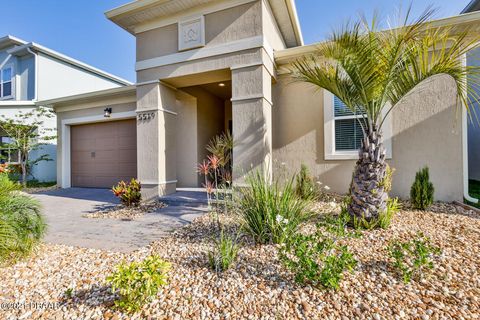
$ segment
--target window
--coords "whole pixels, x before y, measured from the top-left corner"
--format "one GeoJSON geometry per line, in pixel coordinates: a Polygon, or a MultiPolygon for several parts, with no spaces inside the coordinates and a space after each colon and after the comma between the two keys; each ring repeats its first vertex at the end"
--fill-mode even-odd
{"type": "Polygon", "coordinates": [[[0,98],[8,98],[13,97],[13,69],[10,65],[9,67],[4,67],[4,68],[0,70],[0,98]]]}
{"type": "Polygon", "coordinates": [[[18,150],[11,147],[12,139],[8,137],[2,136],[0,138],[0,163],[9,163],[14,164],[19,162],[19,152],[18,150]]]}
{"type": "Polygon", "coordinates": [[[334,110],[335,142],[335,150],[358,150],[361,146],[361,142],[363,138],[363,132],[358,119],[363,118],[360,112],[353,113],[338,97],[334,96],[333,99],[334,110]]]}
{"type": "MultiPolygon", "coordinates": [[[[324,160],[351,160],[358,159],[358,149],[360,148],[363,137],[363,133],[358,118],[363,118],[360,112],[354,113],[343,104],[341,100],[328,91],[324,91],[324,99],[323,103],[324,117],[324,160]]],[[[391,138],[392,136],[392,126],[391,122],[392,116],[388,117],[383,126],[384,143],[387,153],[387,157],[389,160],[392,156],[391,138]]]]}

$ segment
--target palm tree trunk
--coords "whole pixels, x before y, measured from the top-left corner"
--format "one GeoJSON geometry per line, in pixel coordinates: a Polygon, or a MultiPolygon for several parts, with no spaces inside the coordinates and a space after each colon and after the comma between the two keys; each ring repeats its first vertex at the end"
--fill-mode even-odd
{"type": "Polygon", "coordinates": [[[350,190],[351,201],[348,207],[349,214],[358,218],[363,218],[369,221],[378,219],[379,215],[386,211],[388,195],[384,188],[384,181],[386,173],[387,165],[385,161],[386,151],[383,145],[381,132],[373,127],[371,131],[366,128],[366,135],[362,142],[362,145],[359,151],[359,159],[356,164],[353,175],[350,190]]]}

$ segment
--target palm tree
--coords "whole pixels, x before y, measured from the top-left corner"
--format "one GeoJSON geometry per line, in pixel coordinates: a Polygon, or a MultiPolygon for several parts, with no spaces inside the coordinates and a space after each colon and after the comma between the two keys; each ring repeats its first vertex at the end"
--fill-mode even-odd
{"type": "Polygon", "coordinates": [[[477,83],[478,68],[465,66],[464,60],[465,54],[475,46],[479,39],[471,39],[467,31],[459,32],[450,27],[435,28],[428,22],[434,10],[428,10],[416,20],[410,23],[409,10],[397,28],[382,31],[378,30],[375,16],[371,25],[363,18],[353,24],[347,24],[340,32],[334,32],[329,41],[320,44],[313,55],[296,61],[293,65],[294,76],[297,80],[307,82],[329,91],[336,96],[353,112],[361,115],[358,121],[364,133],[350,188],[349,215],[372,221],[387,210],[388,193],[384,188],[387,166],[385,161],[386,153],[382,137],[382,127],[386,119],[403,98],[423,81],[437,75],[449,75],[455,80],[458,102],[463,104],[467,109],[469,100],[478,97],[472,89],[477,83]]]}

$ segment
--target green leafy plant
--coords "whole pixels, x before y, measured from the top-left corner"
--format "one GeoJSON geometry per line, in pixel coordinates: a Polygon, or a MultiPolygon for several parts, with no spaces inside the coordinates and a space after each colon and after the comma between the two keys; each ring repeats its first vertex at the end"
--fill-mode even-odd
{"type": "Polygon", "coordinates": [[[322,227],[325,231],[327,233],[335,237],[360,237],[361,233],[357,230],[349,230],[348,226],[351,219],[350,215],[343,209],[340,214],[336,216],[332,215],[326,215],[322,220],[317,223],[317,228],[322,227]]]}
{"type": "Polygon", "coordinates": [[[294,235],[284,244],[279,248],[279,256],[281,261],[290,271],[294,273],[296,281],[302,284],[309,284],[313,286],[321,286],[327,289],[338,289],[340,282],[343,278],[344,271],[353,271],[357,264],[356,260],[346,245],[339,245],[334,239],[327,236],[317,226],[317,231],[313,234],[306,235],[298,233],[294,235]]]}
{"type": "Polygon", "coordinates": [[[296,176],[295,192],[300,198],[308,200],[314,200],[319,199],[320,191],[310,174],[307,166],[302,163],[300,171],[296,176]]]}
{"type": "Polygon", "coordinates": [[[25,194],[18,192],[22,185],[11,181],[6,173],[0,173],[0,263],[3,264],[14,261],[27,256],[33,251],[44,235],[46,230],[46,223],[41,211],[40,203],[35,199],[25,194]]]}
{"type": "Polygon", "coordinates": [[[138,311],[148,302],[152,300],[157,295],[159,288],[167,283],[167,272],[171,269],[171,264],[163,260],[156,255],[152,255],[140,262],[122,263],[118,265],[116,271],[105,280],[112,285],[112,292],[116,293],[117,289],[121,299],[115,301],[115,305],[119,308],[131,313],[138,311]]]}
{"type": "Polygon", "coordinates": [[[298,197],[293,187],[293,179],[289,180],[282,184],[275,179],[271,184],[269,177],[267,177],[260,171],[256,171],[247,177],[248,186],[240,190],[239,210],[243,219],[245,231],[254,237],[256,243],[281,243],[287,238],[296,232],[300,224],[311,218],[311,212],[308,208],[309,202],[298,197]]]}
{"type": "Polygon", "coordinates": [[[112,191],[115,196],[119,198],[122,204],[128,207],[134,206],[138,206],[141,201],[141,183],[137,180],[132,178],[129,184],[123,181],[119,182],[116,186],[112,187],[112,191]]]}
{"type": "Polygon", "coordinates": [[[391,242],[387,249],[391,258],[393,261],[393,267],[401,274],[404,283],[409,283],[414,278],[419,279],[424,272],[434,267],[434,256],[441,254],[440,248],[434,246],[430,243],[430,239],[422,234],[418,234],[415,238],[409,241],[403,241],[395,240],[391,242]]]}
{"type": "Polygon", "coordinates": [[[359,158],[355,165],[350,193],[355,200],[349,203],[348,212],[360,219],[375,220],[384,212],[387,200],[385,188],[380,186],[384,181],[386,170],[386,160],[387,152],[385,148],[383,128],[405,97],[417,88],[419,84],[438,75],[449,75],[455,82],[458,101],[469,111],[470,106],[476,105],[479,97],[475,90],[479,83],[480,66],[467,66],[462,59],[470,50],[479,46],[478,36],[471,36],[468,30],[458,31],[451,27],[441,27],[429,21],[435,10],[427,10],[416,19],[412,19],[408,8],[406,17],[399,17],[399,24],[393,25],[380,21],[377,15],[373,15],[372,22],[362,18],[357,21],[347,23],[332,34],[327,41],[316,45],[315,52],[293,62],[292,73],[296,80],[309,83],[330,92],[338,98],[352,114],[359,115],[357,121],[362,133],[358,154],[359,158]],[[365,192],[374,189],[375,193],[365,192]]]}
{"type": "Polygon", "coordinates": [[[44,127],[45,121],[55,116],[52,109],[43,107],[39,107],[27,112],[20,111],[12,117],[8,117],[3,114],[0,118],[0,128],[10,139],[8,143],[3,143],[0,147],[1,148],[17,151],[19,155],[18,160],[22,184],[26,187],[28,175],[32,175],[32,168],[37,164],[43,161],[54,161],[46,154],[42,154],[35,158],[32,158],[32,155],[42,152],[43,147],[56,138],[56,135],[52,133],[53,129],[48,129],[44,127]]]}
{"type": "Polygon", "coordinates": [[[215,240],[214,247],[213,251],[210,251],[208,255],[210,267],[217,272],[226,270],[230,268],[235,261],[238,254],[239,247],[237,237],[232,236],[225,233],[224,230],[221,230],[219,239],[215,240]]]}
{"type": "Polygon", "coordinates": [[[434,197],[434,187],[429,178],[429,171],[428,167],[425,167],[416,173],[414,184],[413,182],[410,193],[410,199],[412,204],[415,209],[425,210],[433,203],[434,197]]]}

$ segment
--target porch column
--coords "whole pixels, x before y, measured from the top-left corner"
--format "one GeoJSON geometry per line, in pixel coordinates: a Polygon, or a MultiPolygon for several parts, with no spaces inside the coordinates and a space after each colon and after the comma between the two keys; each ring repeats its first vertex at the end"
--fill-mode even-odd
{"type": "Polygon", "coordinates": [[[264,65],[258,65],[232,69],[232,109],[234,146],[233,155],[233,175],[234,181],[241,185],[247,175],[254,170],[260,169],[271,178],[272,166],[272,77],[264,65]]]}
{"type": "Polygon", "coordinates": [[[138,178],[142,184],[142,195],[144,199],[152,199],[156,197],[172,193],[176,191],[176,122],[177,117],[175,91],[159,82],[137,85],[137,168],[138,178]]]}

